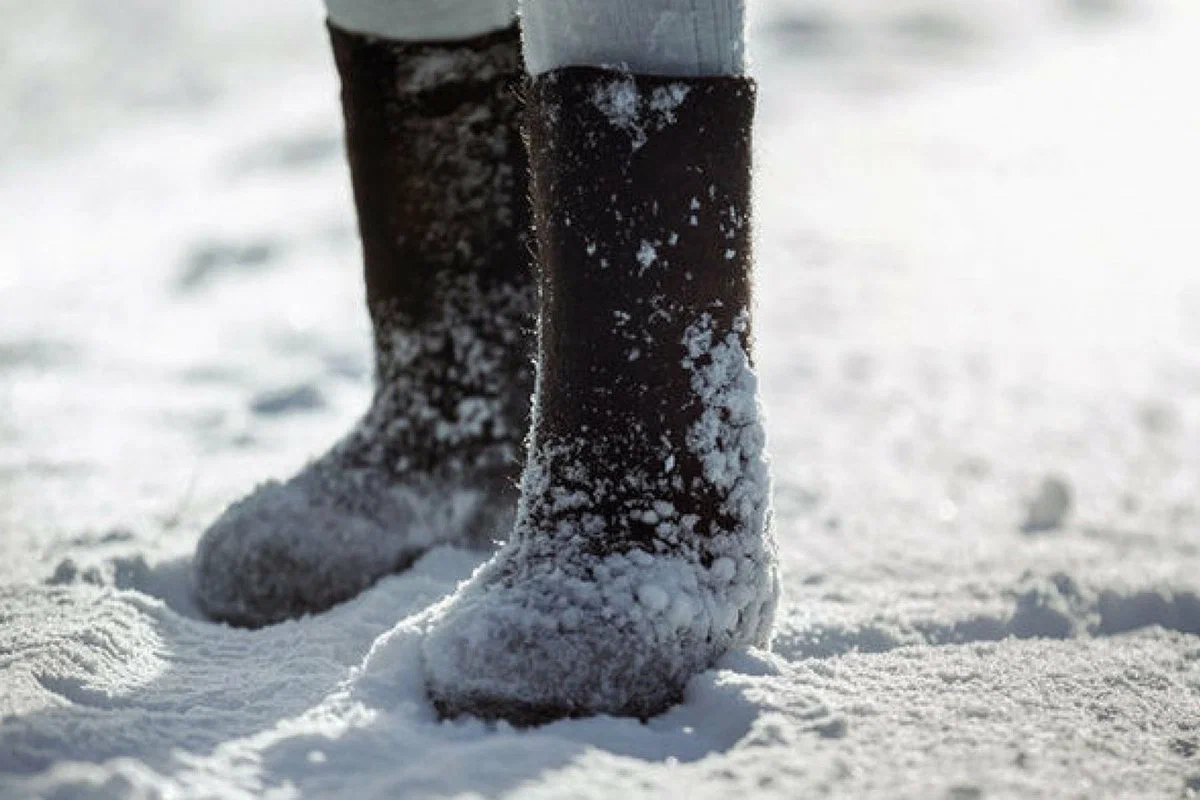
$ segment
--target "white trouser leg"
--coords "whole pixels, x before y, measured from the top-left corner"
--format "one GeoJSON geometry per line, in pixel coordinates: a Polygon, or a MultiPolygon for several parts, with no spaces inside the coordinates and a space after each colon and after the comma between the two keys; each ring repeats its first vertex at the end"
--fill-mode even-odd
{"type": "Polygon", "coordinates": [[[637,73],[681,76],[740,75],[745,73],[745,0],[521,0],[521,16],[527,69],[533,76],[563,66],[592,66],[625,68],[637,73]]]}
{"type": "Polygon", "coordinates": [[[328,15],[331,22],[344,30],[386,38],[407,41],[456,40],[469,38],[508,27],[515,22],[517,0],[326,0],[328,15]]]}

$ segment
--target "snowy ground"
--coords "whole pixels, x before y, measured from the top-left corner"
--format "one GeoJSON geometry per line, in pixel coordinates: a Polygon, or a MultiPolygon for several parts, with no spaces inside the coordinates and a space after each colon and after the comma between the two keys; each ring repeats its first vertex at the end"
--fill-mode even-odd
{"type": "Polygon", "coordinates": [[[331,613],[251,634],[198,620],[188,598],[188,556],[205,523],[256,481],[292,471],[349,425],[369,396],[367,337],[334,80],[313,1],[0,0],[0,504],[0,796],[618,796],[1079,797],[1200,795],[1200,247],[1198,243],[1200,8],[1193,0],[761,0],[754,31],[764,95],[760,143],[760,348],[778,482],[776,502],[788,593],[773,653],[738,654],[692,683],[686,704],[647,724],[607,719],[565,722],[529,731],[436,721],[421,692],[413,631],[392,626],[450,591],[485,556],[443,549],[331,613]]]}

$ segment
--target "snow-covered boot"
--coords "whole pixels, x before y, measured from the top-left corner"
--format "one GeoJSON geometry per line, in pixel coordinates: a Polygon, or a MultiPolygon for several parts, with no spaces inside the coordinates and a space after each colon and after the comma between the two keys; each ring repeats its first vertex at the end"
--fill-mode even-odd
{"type": "Polygon", "coordinates": [[[733,648],[767,645],[778,596],[776,556],[770,525],[770,481],[750,345],[751,266],[750,179],[754,83],[739,77],[674,79],[571,66],[535,78],[527,111],[541,295],[538,376],[528,457],[513,538],[432,614],[422,651],[431,700],[443,715],[470,714],[522,724],[600,713],[647,718],[678,702],[689,679],[733,648]]]}
{"type": "Polygon", "coordinates": [[[197,601],[211,617],[239,625],[258,626],[325,609],[356,594],[379,578],[403,568],[434,543],[486,544],[511,530],[533,382],[533,320],[535,293],[530,251],[526,152],[520,137],[519,83],[524,75],[516,27],[468,40],[431,43],[398,42],[349,32],[329,26],[341,81],[347,144],[364,253],[368,307],[374,324],[376,388],[371,408],[348,436],[286,483],[269,482],[229,508],[201,539],[195,562],[197,601]]]}

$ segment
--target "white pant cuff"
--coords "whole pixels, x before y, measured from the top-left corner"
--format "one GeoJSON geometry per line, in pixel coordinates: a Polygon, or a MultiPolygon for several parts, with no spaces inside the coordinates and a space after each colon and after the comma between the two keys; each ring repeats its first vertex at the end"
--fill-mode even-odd
{"type": "Polygon", "coordinates": [[[515,22],[517,0],[325,0],[330,21],[341,29],[367,35],[404,41],[430,41],[467,39],[511,26],[515,22]]]}
{"type": "Polygon", "coordinates": [[[521,0],[521,18],[526,65],[532,76],[565,66],[615,67],[639,73],[674,76],[741,75],[746,71],[745,0],[521,0]]]}

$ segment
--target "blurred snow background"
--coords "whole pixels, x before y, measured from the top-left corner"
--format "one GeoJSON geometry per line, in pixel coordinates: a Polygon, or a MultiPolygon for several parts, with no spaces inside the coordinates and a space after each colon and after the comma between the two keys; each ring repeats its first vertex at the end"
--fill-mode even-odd
{"type": "Polygon", "coordinates": [[[939,797],[1183,795],[1200,792],[1200,249],[1198,245],[1200,7],[1190,0],[759,0],[752,41],[763,92],[759,146],[759,348],[777,472],[777,513],[788,595],[774,653],[735,657],[695,681],[686,704],[646,726],[612,719],[562,723],[529,733],[434,721],[421,696],[410,632],[402,627],[362,662],[380,634],[450,590],[483,556],[444,549],[328,615],[249,634],[195,620],[188,596],[188,556],[203,526],[256,481],[288,473],[330,443],[365,406],[370,390],[368,339],[334,79],[317,3],[288,0],[67,0],[0,3],[0,493],[0,796],[340,795],[563,795],[764,794],[939,797]]]}

